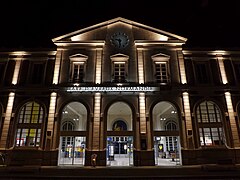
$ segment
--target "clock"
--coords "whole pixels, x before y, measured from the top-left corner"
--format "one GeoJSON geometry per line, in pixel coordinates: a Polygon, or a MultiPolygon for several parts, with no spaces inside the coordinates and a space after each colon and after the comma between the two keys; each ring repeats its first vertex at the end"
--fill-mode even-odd
{"type": "Polygon", "coordinates": [[[111,44],[117,48],[123,49],[124,48],[129,44],[129,39],[127,35],[125,33],[121,32],[116,32],[118,33],[114,33],[110,38],[111,44]]]}

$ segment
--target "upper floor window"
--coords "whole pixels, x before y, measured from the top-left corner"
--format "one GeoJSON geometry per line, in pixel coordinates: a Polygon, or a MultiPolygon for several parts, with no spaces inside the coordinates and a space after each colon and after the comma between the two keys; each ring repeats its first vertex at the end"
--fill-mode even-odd
{"type": "Polygon", "coordinates": [[[116,82],[122,83],[120,82],[126,82],[127,80],[128,65],[128,61],[129,57],[125,55],[121,54],[118,54],[114,55],[110,57],[112,61],[112,72],[113,80],[111,81],[116,82]]]}
{"type": "Polygon", "coordinates": [[[170,82],[169,71],[169,61],[170,57],[168,55],[162,54],[161,53],[159,54],[154,55],[151,57],[154,63],[154,74],[155,80],[157,83],[164,84],[168,84],[170,82]]]}
{"type": "Polygon", "coordinates": [[[45,67],[45,63],[41,62],[35,63],[36,62],[32,63],[31,74],[30,79],[30,83],[35,84],[39,84],[43,83],[44,77],[45,67]]]}
{"type": "Polygon", "coordinates": [[[4,62],[3,64],[1,61],[0,66],[0,84],[3,80],[3,79],[5,71],[6,63],[4,62]]]}
{"type": "Polygon", "coordinates": [[[125,66],[125,62],[114,62],[114,80],[112,81],[117,82],[125,82],[126,80],[126,75],[125,66]]]}
{"type": "Polygon", "coordinates": [[[206,63],[196,63],[195,68],[195,72],[198,83],[209,83],[208,71],[208,67],[206,63]]]}
{"type": "Polygon", "coordinates": [[[155,74],[156,82],[159,83],[163,84],[167,84],[169,79],[168,77],[168,73],[167,62],[155,62],[155,74]]]}
{"type": "Polygon", "coordinates": [[[83,62],[73,62],[72,67],[73,65],[72,70],[73,68],[72,73],[72,75],[71,75],[73,83],[74,82],[82,82],[84,81],[85,67],[85,63],[83,62]]]}
{"type": "Polygon", "coordinates": [[[80,54],[77,54],[73,55],[69,57],[71,62],[70,74],[70,78],[71,82],[78,83],[84,82],[86,71],[86,61],[88,57],[84,55],[80,54]]]}
{"type": "Polygon", "coordinates": [[[240,61],[236,61],[235,63],[234,61],[234,67],[237,81],[238,81],[239,84],[240,82],[240,61]]]}
{"type": "Polygon", "coordinates": [[[198,129],[199,133],[200,145],[203,146],[223,145],[225,141],[224,130],[223,131],[222,119],[220,114],[220,110],[217,105],[210,101],[203,101],[197,108],[196,112],[198,129]]]}
{"type": "Polygon", "coordinates": [[[43,107],[39,104],[33,101],[34,102],[29,102],[24,105],[21,109],[18,117],[17,128],[16,136],[15,141],[15,146],[25,146],[36,147],[40,146],[41,137],[42,129],[42,125],[44,118],[44,116],[43,107]]]}

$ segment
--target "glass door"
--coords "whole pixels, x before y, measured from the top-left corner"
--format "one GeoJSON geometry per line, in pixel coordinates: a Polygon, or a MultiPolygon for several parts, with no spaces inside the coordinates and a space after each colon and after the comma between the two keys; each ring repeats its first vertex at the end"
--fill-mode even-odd
{"type": "Polygon", "coordinates": [[[155,161],[155,165],[164,166],[171,166],[180,165],[180,151],[179,149],[180,145],[179,140],[179,136],[155,136],[154,139],[154,143],[155,161]]]}
{"type": "Polygon", "coordinates": [[[59,157],[58,165],[84,165],[85,157],[85,137],[64,136],[63,136],[60,137],[59,157]]]}
{"type": "Polygon", "coordinates": [[[133,165],[133,141],[132,136],[108,136],[107,139],[107,165],[112,166],[129,166],[133,165]]]}

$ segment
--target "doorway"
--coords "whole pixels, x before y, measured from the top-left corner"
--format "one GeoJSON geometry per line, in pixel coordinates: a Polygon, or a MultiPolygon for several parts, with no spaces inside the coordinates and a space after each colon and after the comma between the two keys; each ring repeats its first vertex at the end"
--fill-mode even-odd
{"type": "Polygon", "coordinates": [[[181,165],[181,153],[180,149],[179,136],[155,136],[154,139],[154,143],[155,161],[155,165],[160,166],[172,166],[181,165]]]}
{"type": "Polygon", "coordinates": [[[107,164],[109,166],[133,166],[133,137],[131,136],[108,136],[107,139],[107,152],[106,150],[107,164]]]}
{"type": "Polygon", "coordinates": [[[59,157],[58,164],[61,165],[84,165],[85,159],[85,149],[86,137],[74,136],[61,136],[60,139],[59,153],[59,157]]]}

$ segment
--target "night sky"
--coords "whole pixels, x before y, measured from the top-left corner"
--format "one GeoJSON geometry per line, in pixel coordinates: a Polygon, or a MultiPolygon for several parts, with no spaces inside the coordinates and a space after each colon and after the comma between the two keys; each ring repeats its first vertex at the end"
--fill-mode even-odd
{"type": "Polygon", "coordinates": [[[64,0],[64,2],[51,0],[42,1],[34,0],[30,1],[22,0],[13,1],[9,0],[5,2],[0,0],[0,24],[0,49],[8,48],[21,50],[29,48],[56,48],[51,39],[59,36],[118,17],[124,18],[159,29],[187,38],[188,40],[184,46],[186,48],[211,48],[215,49],[228,48],[240,48],[240,16],[240,0],[146,0],[69,0],[64,0]]]}

